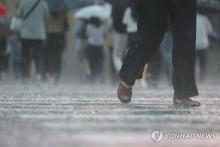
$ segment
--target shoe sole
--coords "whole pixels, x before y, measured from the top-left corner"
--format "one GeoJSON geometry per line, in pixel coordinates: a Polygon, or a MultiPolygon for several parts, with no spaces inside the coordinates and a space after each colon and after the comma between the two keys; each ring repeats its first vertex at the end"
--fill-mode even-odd
{"type": "Polygon", "coordinates": [[[174,106],[181,107],[186,107],[184,108],[188,107],[189,108],[200,107],[202,105],[189,105],[185,104],[173,103],[174,106]]]}

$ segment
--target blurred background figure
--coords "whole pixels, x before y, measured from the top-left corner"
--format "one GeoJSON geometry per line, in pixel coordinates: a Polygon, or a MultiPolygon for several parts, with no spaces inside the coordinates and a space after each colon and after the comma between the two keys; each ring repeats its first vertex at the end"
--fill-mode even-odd
{"type": "Polygon", "coordinates": [[[172,57],[173,39],[172,32],[168,29],[166,33],[165,33],[162,41],[159,48],[159,51],[155,53],[154,57],[149,61],[148,74],[148,84],[153,87],[156,88],[160,87],[159,86],[159,82],[161,79],[163,75],[168,83],[168,86],[171,86],[172,82],[171,82],[173,70],[172,57]]]}
{"type": "Polygon", "coordinates": [[[22,60],[23,62],[22,54],[21,43],[18,35],[16,34],[12,34],[9,38],[8,47],[10,51],[11,64],[12,66],[13,76],[15,80],[21,80],[22,76],[22,60]]]}
{"type": "Polygon", "coordinates": [[[5,6],[1,3],[0,4],[0,79],[2,79],[4,75],[8,72],[9,64],[9,53],[7,49],[7,38],[9,34],[9,26],[8,28],[9,24],[8,21],[6,17],[6,10],[5,6]]]}
{"type": "Polygon", "coordinates": [[[106,32],[105,28],[102,21],[97,17],[92,17],[89,21],[89,22],[86,28],[86,33],[88,41],[88,46],[86,51],[88,62],[89,60],[90,71],[91,69],[91,75],[90,80],[93,81],[98,80],[98,79],[102,81],[104,77],[103,72],[104,54],[104,43],[106,32]]]}
{"type": "Polygon", "coordinates": [[[207,16],[197,13],[197,23],[196,40],[196,60],[199,66],[195,66],[197,65],[196,63],[194,68],[199,67],[197,71],[198,72],[197,74],[199,78],[200,81],[204,81],[206,78],[206,74],[208,59],[208,48],[210,47],[210,43],[209,38],[210,34],[214,32],[213,31],[212,25],[207,16]]]}
{"type": "MultiPolygon", "coordinates": [[[[106,19],[105,18],[104,25],[106,29],[106,34],[105,47],[107,50],[107,52],[105,52],[105,56],[106,56],[105,60],[107,61],[109,69],[110,81],[111,84],[114,85],[118,82],[118,72],[115,66],[114,61],[114,42],[115,38],[114,33],[114,25],[115,21],[113,17],[113,14],[115,10],[112,9],[114,9],[113,6],[115,2],[114,1],[106,0],[97,0],[96,3],[104,9],[109,17],[110,18],[106,19]]],[[[124,5],[126,4],[125,2],[124,5]]]]}
{"type": "Polygon", "coordinates": [[[46,71],[48,75],[48,78],[54,83],[58,83],[60,79],[61,73],[61,69],[63,52],[66,47],[66,32],[67,32],[69,27],[68,24],[67,13],[65,12],[52,12],[54,11],[50,12],[47,22],[47,30],[48,34],[47,37],[46,56],[46,71]]]}
{"type": "Polygon", "coordinates": [[[119,0],[113,0],[112,3],[112,11],[113,35],[113,60],[114,66],[117,72],[119,72],[120,69],[122,64],[122,59],[125,51],[127,47],[127,37],[126,24],[123,23],[123,19],[125,11],[128,6],[128,0],[123,0],[117,1],[119,0]]]}
{"type": "Polygon", "coordinates": [[[173,41],[173,36],[172,32],[168,29],[168,30],[165,34],[162,42],[161,43],[160,48],[159,50],[162,56],[163,60],[165,64],[164,63],[165,69],[165,78],[166,78],[169,85],[171,86],[172,83],[171,82],[173,70],[172,57],[173,41]]]}
{"type": "Polygon", "coordinates": [[[84,82],[87,80],[91,73],[88,61],[86,54],[86,50],[88,46],[88,41],[86,33],[87,23],[88,25],[88,20],[84,19],[78,19],[74,28],[74,32],[75,42],[74,48],[76,52],[78,60],[80,71],[80,79],[83,83],[84,82]]]}
{"type": "Polygon", "coordinates": [[[2,5],[4,4],[0,2],[0,16],[5,16],[6,12],[6,9],[4,5],[2,5]]]}
{"type": "MultiPolygon", "coordinates": [[[[105,1],[100,1],[95,5],[91,5],[78,10],[74,15],[79,20],[87,20],[86,25],[84,24],[86,27],[85,35],[84,39],[86,38],[87,40],[85,45],[87,46],[86,51],[86,58],[89,64],[89,69],[90,67],[89,74],[90,72],[89,79],[90,81],[94,82],[98,80],[99,81],[103,81],[106,76],[104,78],[104,66],[109,57],[104,55],[108,55],[105,49],[109,49],[111,45],[107,47],[107,44],[112,44],[107,42],[107,37],[111,38],[109,34],[110,34],[111,26],[111,21],[110,17],[111,11],[111,5],[105,1]]],[[[111,42],[110,39],[108,39],[109,42],[111,42]]]]}
{"type": "Polygon", "coordinates": [[[25,83],[25,81],[30,78],[31,61],[34,60],[35,62],[35,67],[37,75],[37,77],[36,77],[38,81],[42,81],[45,77],[45,58],[46,54],[45,52],[46,30],[46,24],[47,18],[49,14],[49,10],[48,6],[46,2],[42,0],[21,0],[19,4],[19,6],[16,13],[17,15],[23,17],[29,12],[32,7],[33,9],[33,5],[37,5],[36,6],[30,13],[30,14],[24,22],[20,31],[20,35],[22,44],[22,55],[23,59],[22,68],[22,77],[25,83]]]}
{"type": "MultiPolygon", "coordinates": [[[[118,79],[118,71],[120,68],[125,54],[129,44],[137,38],[128,25],[122,22],[128,7],[131,9],[129,13],[130,20],[136,21],[135,15],[136,12],[132,10],[132,6],[129,4],[130,0],[87,0],[83,1],[77,0],[43,0],[25,21],[24,26],[18,34],[9,32],[2,28],[7,27],[8,29],[10,15],[15,15],[24,16],[37,0],[16,0],[12,1],[2,0],[3,5],[0,6],[1,26],[0,40],[1,48],[0,68],[3,74],[9,69],[9,77],[11,69],[16,80],[23,77],[24,81],[30,77],[36,79],[46,81],[44,80],[47,76],[53,83],[57,83],[62,75],[62,79],[72,78],[78,80],[80,76],[81,81],[87,81],[91,75],[91,71],[88,56],[88,37],[86,33],[88,23],[91,17],[101,13],[100,18],[105,31],[103,50],[103,75],[111,84],[115,84],[118,79]],[[73,12],[74,14],[80,10],[92,6],[96,6],[100,11],[94,10],[85,17],[69,17],[73,12]],[[68,35],[68,23],[74,30],[74,37],[68,35]],[[32,68],[31,61],[34,61],[36,68],[32,68]],[[14,14],[16,3],[18,7],[14,14]],[[74,55],[73,47],[76,52],[74,55]],[[6,8],[7,6],[7,17],[6,14],[6,8]],[[62,61],[62,55],[64,60],[62,61]]],[[[205,76],[219,75],[219,42],[220,38],[218,33],[213,31],[206,34],[207,28],[209,31],[207,20],[203,19],[200,15],[207,17],[211,20],[214,30],[219,31],[219,19],[218,15],[220,11],[215,4],[209,5],[212,1],[206,0],[198,5],[199,10],[198,19],[200,19],[197,29],[197,37],[197,51],[197,64],[195,65],[199,81],[206,80],[205,76]],[[209,42],[210,38],[217,42],[209,42]],[[206,50],[211,46],[213,50],[206,50]],[[207,74],[206,70],[213,71],[207,74]],[[204,6],[204,2],[209,4],[204,6]]],[[[143,87],[150,86],[157,87],[161,85],[159,81],[165,78],[170,79],[172,71],[172,58],[171,54],[172,50],[172,32],[168,31],[165,35],[159,51],[146,67],[144,73],[136,76],[143,77],[139,84],[143,87]]]]}

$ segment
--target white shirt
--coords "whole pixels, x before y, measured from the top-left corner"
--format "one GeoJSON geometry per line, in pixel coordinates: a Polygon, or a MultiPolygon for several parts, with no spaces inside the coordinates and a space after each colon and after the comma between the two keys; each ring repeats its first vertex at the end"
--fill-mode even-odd
{"type": "Polygon", "coordinates": [[[132,11],[131,8],[127,8],[124,15],[123,20],[123,22],[126,26],[127,24],[127,32],[129,33],[133,33],[137,32],[137,22],[133,19],[132,15],[132,11]]]}
{"type": "Polygon", "coordinates": [[[104,30],[104,26],[101,26],[97,27],[93,25],[89,24],[88,23],[86,30],[86,34],[88,38],[88,43],[92,45],[99,46],[103,46],[104,44],[104,36],[105,32],[104,30]]]}

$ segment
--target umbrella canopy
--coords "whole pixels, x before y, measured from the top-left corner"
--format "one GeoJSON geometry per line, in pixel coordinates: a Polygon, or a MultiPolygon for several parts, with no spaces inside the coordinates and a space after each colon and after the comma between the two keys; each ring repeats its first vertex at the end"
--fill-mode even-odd
{"type": "Polygon", "coordinates": [[[220,0],[198,0],[198,10],[203,13],[212,14],[220,13],[220,0]]]}
{"type": "Polygon", "coordinates": [[[55,12],[65,12],[69,10],[70,8],[68,4],[68,0],[46,0],[46,2],[47,2],[50,9],[50,11],[55,12]]]}
{"type": "Polygon", "coordinates": [[[88,5],[93,5],[94,4],[94,0],[65,0],[68,1],[69,8],[70,6],[72,10],[73,9],[75,11],[83,7],[90,6],[88,5]]]}
{"type": "Polygon", "coordinates": [[[110,19],[110,14],[108,10],[107,10],[103,7],[99,5],[90,5],[92,6],[88,6],[80,9],[74,14],[76,18],[87,19],[94,17],[97,17],[103,20],[108,19],[110,19]]]}
{"type": "Polygon", "coordinates": [[[6,10],[4,5],[0,3],[0,16],[4,16],[6,14],[6,10]]]}

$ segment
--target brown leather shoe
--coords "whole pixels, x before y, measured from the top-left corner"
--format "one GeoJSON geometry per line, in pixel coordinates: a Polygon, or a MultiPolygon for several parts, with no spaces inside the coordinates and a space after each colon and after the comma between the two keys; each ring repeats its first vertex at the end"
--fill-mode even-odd
{"type": "Polygon", "coordinates": [[[118,88],[118,97],[120,101],[124,103],[128,103],[131,102],[132,92],[132,86],[130,86],[125,83],[121,81],[118,88]]]}
{"type": "Polygon", "coordinates": [[[182,99],[178,99],[174,98],[173,100],[173,104],[176,105],[180,106],[193,107],[198,107],[202,104],[198,103],[200,102],[194,101],[190,98],[182,99]]]}

